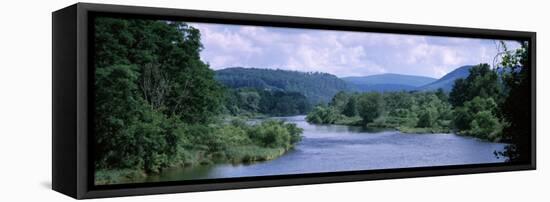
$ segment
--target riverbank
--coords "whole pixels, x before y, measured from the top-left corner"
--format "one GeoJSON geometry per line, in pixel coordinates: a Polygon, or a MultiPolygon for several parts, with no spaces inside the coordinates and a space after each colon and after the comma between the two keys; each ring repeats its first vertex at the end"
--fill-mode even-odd
{"type": "MultiPolygon", "coordinates": [[[[229,149],[223,153],[215,153],[205,156],[199,157],[201,152],[196,152],[197,157],[186,162],[175,163],[177,164],[165,168],[159,171],[160,174],[164,169],[185,168],[225,163],[236,164],[250,164],[250,163],[266,161],[275,159],[285,154],[290,149],[280,148],[264,148],[256,146],[242,146],[229,149]]],[[[151,175],[159,174],[157,173],[148,173],[141,169],[99,169],[101,170],[96,170],[95,183],[97,185],[119,184],[126,183],[133,183],[143,181],[151,175]]]]}
{"type": "Polygon", "coordinates": [[[310,124],[323,125],[331,125],[346,126],[359,127],[366,131],[378,131],[393,130],[398,131],[405,134],[447,134],[451,133],[460,136],[477,138],[481,140],[490,142],[499,143],[503,143],[498,135],[478,136],[462,132],[458,132],[454,130],[449,127],[441,127],[441,125],[448,126],[451,124],[450,121],[446,121],[445,123],[439,124],[434,127],[415,127],[405,126],[399,125],[399,122],[397,123],[388,122],[388,117],[382,117],[377,119],[372,122],[365,125],[360,117],[354,117],[340,116],[339,118],[334,120],[332,124],[326,123],[312,123],[310,124]]]}
{"type": "Polygon", "coordinates": [[[507,159],[496,158],[493,151],[502,151],[506,144],[483,141],[476,138],[462,136],[450,133],[437,135],[427,134],[406,134],[393,130],[376,131],[365,130],[360,127],[356,127],[341,125],[324,125],[310,124],[305,121],[303,116],[292,116],[290,117],[274,117],[269,119],[279,119],[289,123],[293,123],[303,130],[303,139],[292,149],[272,160],[253,163],[218,163],[207,165],[184,168],[167,169],[157,175],[148,177],[144,182],[156,182],[230,178],[242,177],[298,174],[381,169],[459,165],[503,162],[507,159]]]}
{"type": "MultiPolygon", "coordinates": [[[[449,128],[437,127],[416,127],[402,126],[397,123],[388,122],[387,118],[383,118],[377,119],[372,122],[365,125],[362,121],[361,117],[357,116],[351,117],[344,116],[340,116],[331,124],[337,125],[350,126],[361,127],[368,131],[391,130],[396,130],[403,133],[417,134],[432,133],[450,133],[454,132],[449,128]]],[[[327,122],[323,124],[328,124],[327,122]]]]}
{"type": "MultiPolygon", "coordinates": [[[[254,124],[249,124],[239,119],[235,119],[226,124],[207,127],[203,126],[199,129],[194,129],[183,133],[188,135],[184,139],[180,139],[182,146],[178,147],[175,154],[171,158],[162,160],[169,162],[156,170],[147,172],[139,164],[134,167],[120,168],[100,168],[96,170],[95,181],[96,185],[129,183],[144,180],[147,176],[157,174],[161,172],[165,169],[182,167],[183,168],[220,163],[243,164],[248,164],[254,162],[272,160],[282,155],[287,151],[293,148],[295,144],[301,140],[302,129],[298,127],[294,124],[276,120],[267,120],[254,124]]],[[[168,158],[158,154],[156,158],[168,158]]]]}

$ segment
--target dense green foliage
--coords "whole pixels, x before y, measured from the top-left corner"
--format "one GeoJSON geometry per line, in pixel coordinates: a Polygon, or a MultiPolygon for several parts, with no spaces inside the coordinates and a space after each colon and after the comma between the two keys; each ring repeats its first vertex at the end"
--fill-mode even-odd
{"type": "Polygon", "coordinates": [[[320,106],[316,106],[306,117],[306,120],[311,123],[318,124],[332,124],[336,122],[340,117],[338,112],[333,108],[335,107],[326,107],[319,105],[320,106]]]}
{"type": "Polygon", "coordinates": [[[304,113],[307,108],[305,97],[301,94],[270,91],[227,91],[214,78],[214,72],[198,57],[202,47],[198,30],[183,23],[151,20],[129,20],[113,18],[95,18],[95,98],[94,129],[95,139],[94,152],[96,172],[96,183],[101,184],[117,183],[160,171],[164,168],[174,166],[186,166],[210,163],[217,161],[246,162],[271,159],[281,155],[299,141],[302,131],[294,125],[276,121],[268,121],[251,125],[236,121],[229,123],[223,122],[220,118],[228,99],[226,95],[235,95],[237,99],[234,106],[244,110],[263,113],[276,114],[304,113]],[[280,105],[291,99],[290,106],[280,105]]]}
{"type": "Polygon", "coordinates": [[[464,79],[457,79],[449,97],[450,101],[454,107],[454,117],[453,122],[456,130],[460,133],[491,140],[497,141],[501,139],[502,122],[498,116],[498,107],[501,100],[503,99],[502,84],[497,72],[495,70],[491,70],[489,66],[485,64],[481,64],[471,68],[469,76],[464,79]]]}
{"type": "Polygon", "coordinates": [[[436,132],[447,131],[449,127],[451,119],[451,105],[445,100],[441,100],[440,91],[436,92],[388,92],[383,94],[374,92],[364,93],[348,93],[342,92],[337,94],[328,106],[317,106],[313,111],[308,114],[307,119],[310,123],[325,124],[332,124],[330,123],[349,125],[355,125],[367,127],[384,128],[395,128],[404,131],[429,132],[436,132]]]}
{"type": "Polygon", "coordinates": [[[450,101],[454,107],[461,106],[467,101],[471,100],[475,97],[499,99],[501,98],[501,84],[499,81],[498,76],[496,71],[490,69],[489,65],[485,64],[481,64],[470,68],[470,74],[464,79],[457,79],[450,94],[450,101]]]}
{"type": "Polygon", "coordinates": [[[273,116],[288,116],[308,113],[306,119],[309,123],[354,125],[373,128],[393,128],[404,132],[427,133],[454,132],[493,141],[504,141],[511,144],[500,155],[508,157],[512,161],[526,161],[529,156],[530,147],[529,136],[531,131],[530,102],[530,75],[527,58],[527,44],[514,52],[506,51],[498,71],[485,64],[468,67],[468,76],[455,81],[450,93],[444,89],[433,91],[374,92],[352,93],[346,83],[330,74],[248,68],[231,68],[213,72],[200,58],[199,54],[202,48],[199,31],[184,23],[148,20],[129,20],[113,18],[96,18],[95,27],[94,133],[95,141],[93,145],[97,184],[121,183],[125,180],[133,180],[175,166],[193,166],[219,162],[242,163],[273,159],[292,148],[301,138],[302,130],[295,125],[273,120],[266,120],[255,123],[248,123],[235,117],[264,115],[273,116]]]}
{"type": "Polygon", "coordinates": [[[316,124],[350,124],[354,123],[359,120],[357,116],[358,114],[358,107],[356,103],[358,98],[357,93],[348,93],[344,91],[340,91],[333,97],[327,106],[323,104],[317,105],[311,112],[307,114],[306,119],[308,122],[316,124]]]}
{"type": "Polygon", "coordinates": [[[337,92],[347,90],[348,87],[344,81],[331,74],[315,72],[304,72],[281,70],[250,68],[239,68],[235,67],[216,71],[216,79],[229,88],[252,88],[277,91],[298,92],[306,96],[311,103],[315,104],[328,102],[337,92]]]}
{"type": "Polygon", "coordinates": [[[379,93],[375,92],[361,93],[349,93],[341,92],[335,95],[328,106],[318,106],[308,114],[307,119],[310,123],[325,124],[336,124],[357,125],[365,127],[386,128],[394,128],[406,132],[449,132],[453,131],[459,134],[474,136],[483,139],[499,141],[501,137],[501,132],[503,125],[502,121],[498,116],[498,101],[502,99],[502,85],[496,72],[492,70],[485,63],[469,68],[470,74],[464,79],[457,79],[452,90],[449,95],[442,89],[430,92],[391,92],[379,93]]]}
{"type": "Polygon", "coordinates": [[[383,107],[382,98],[381,94],[375,92],[373,93],[365,93],[360,95],[357,99],[357,103],[358,113],[359,115],[362,119],[364,124],[366,124],[372,122],[373,120],[381,115],[384,109],[383,107]]]}
{"type": "Polygon", "coordinates": [[[228,113],[235,116],[239,115],[250,116],[260,115],[279,116],[287,116],[305,114],[310,110],[311,106],[308,100],[303,94],[296,92],[289,92],[274,90],[264,90],[249,88],[240,88],[238,89],[228,89],[226,92],[226,101],[224,105],[227,112],[228,113]]]}
{"type": "Polygon", "coordinates": [[[527,64],[527,44],[524,43],[522,47],[514,52],[506,51],[499,69],[492,69],[486,64],[469,67],[469,75],[462,79],[456,79],[449,95],[442,88],[432,92],[386,92],[381,94],[373,92],[365,93],[352,93],[340,92],[336,94],[328,105],[319,105],[307,115],[307,122],[318,124],[339,124],[381,128],[393,128],[406,132],[420,133],[433,132],[454,132],[459,134],[477,137],[483,139],[510,143],[506,150],[496,153],[506,157],[511,161],[528,161],[530,146],[529,138],[531,129],[529,68],[525,68],[527,64]]]}
{"type": "MultiPolygon", "coordinates": [[[[265,160],[273,158],[279,155],[274,155],[270,157],[262,156],[247,157],[242,155],[237,148],[244,147],[250,149],[255,148],[256,152],[265,149],[277,149],[277,151],[283,152],[291,148],[297,142],[301,139],[302,130],[295,125],[274,120],[267,120],[257,124],[248,124],[241,120],[235,119],[229,123],[214,126],[196,125],[187,127],[182,132],[187,135],[182,136],[182,140],[181,148],[188,153],[193,153],[205,156],[202,157],[214,156],[216,158],[205,158],[206,161],[214,160],[221,161],[240,162],[246,157],[246,161],[261,160],[265,160]]],[[[186,159],[182,159],[185,164],[210,163],[212,162],[200,162],[186,161],[186,159]]]]}
{"type": "Polygon", "coordinates": [[[160,21],[140,20],[125,20],[110,18],[97,18],[95,26],[95,66],[96,70],[95,97],[95,130],[96,138],[95,153],[96,167],[109,169],[114,168],[138,168],[148,172],[157,172],[160,168],[168,165],[171,157],[175,155],[178,144],[177,132],[182,125],[178,123],[197,124],[211,122],[211,118],[219,112],[221,88],[213,78],[214,74],[199,58],[200,44],[200,34],[197,30],[182,23],[169,23],[160,21]]]}
{"type": "Polygon", "coordinates": [[[530,139],[532,129],[531,106],[531,66],[529,66],[528,42],[521,42],[521,48],[514,51],[509,51],[504,43],[502,43],[505,49],[503,59],[499,67],[503,73],[503,78],[505,89],[508,94],[504,100],[500,108],[500,112],[505,122],[503,130],[503,140],[511,143],[500,155],[508,157],[509,161],[520,162],[529,162],[531,157],[530,152],[532,147],[530,139]]]}
{"type": "MultiPolygon", "coordinates": [[[[154,169],[160,169],[170,166],[194,166],[219,162],[238,163],[246,163],[273,159],[281,155],[293,147],[295,143],[301,140],[302,129],[293,124],[275,120],[267,120],[257,124],[248,124],[239,119],[235,119],[226,124],[206,125],[185,125],[179,128],[174,131],[178,142],[173,155],[165,154],[153,151],[153,155],[150,155],[150,160],[156,162],[152,164],[154,169]]],[[[100,168],[96,174],[96,183],[103,184],[121,183],[127,180],[133,181],[142,179],[148,172],[142,169],[140,164],[136,165],[129,161],[126,166],[122,166],[106,168],[100,168]]],[[[167,131],[161,131],[153,125],[147,125],[135,127],[148,128],[149,135],[140,138],[152,138],[147,141],[148,144],[155,144],[159,145],[162,141],[155,138],[167,131]]],[[[144,145],[137,149],[142,152],[150,152],[149,149],[160,149],[157,147],[150,147],[154,145],[144,145]]],[[[143,157],[135,153],[131,156],[138,160],[143,157]]]]}
{"type": "Polygon", "coordinates": [[[497,116],[497,105],[493,98],[484,98],[477,96],[471,100],[464,102],[462,107],[455,108],[454,115],[454,125],[457,130],[463,133],[482,138],[486,139],[495,140],[499,140],[502,126],[501,122],[497,116]]]}
{"type": "Polygon", "coordinates": [[[345,103],[344,107],[342,110],[342,114],[348,117],[353,117],[358,115],[357,98],[353,96],[348,99],[347,103],[345,103]]]}

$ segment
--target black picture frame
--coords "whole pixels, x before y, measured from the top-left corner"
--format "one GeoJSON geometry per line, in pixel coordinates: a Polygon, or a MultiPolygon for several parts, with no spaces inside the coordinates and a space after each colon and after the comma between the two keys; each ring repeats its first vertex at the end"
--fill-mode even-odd
{"type": "Polygon", "coordinates": [[[266,15],[159,8],[82,3],[78,3],[52,13],[52,108],[53,112],[52,131],[52,189],[78,199],[137,195],[171,193],[264,187],[357,181],[402,178],[512,171],[536,170],[536,32],[530,32],[482,29],[375,22],[266,15]],[[289,175],[200,180],[97,186],[93,184],[93,148],[89,146],[94,143],[93,134],[93,64],[93,26],[92,19],[97,15],[106,16],[120,16],[124,17],[232,24],[355,31],[479,38],[485,38],[509,40],[525,40],[529,42],[529,56],[531,67],[531,158],[529,162],[498,164],[486,164],[390,169],[289,175]]]}

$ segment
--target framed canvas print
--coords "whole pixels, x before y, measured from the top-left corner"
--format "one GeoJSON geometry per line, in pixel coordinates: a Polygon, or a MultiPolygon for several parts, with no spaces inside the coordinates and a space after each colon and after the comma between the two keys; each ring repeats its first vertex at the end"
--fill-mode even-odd
{"type": "Polygon", "coordinates": [[[79,3],[53,13],[53,189],[75,198],[90,198],[336,182],[524,170],[535,170],[535,97],[536,33],[527,32],[294,17],[158,8],[79,3]]]}

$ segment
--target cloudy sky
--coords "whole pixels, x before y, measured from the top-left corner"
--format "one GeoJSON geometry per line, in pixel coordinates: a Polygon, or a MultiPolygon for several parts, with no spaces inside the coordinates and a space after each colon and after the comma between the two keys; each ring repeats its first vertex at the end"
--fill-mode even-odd
{"type": "MultiPolygon", "coordinates": [[[[493,59],[497,51],[495,40],[409,35],[320,30],[233,25],[210,24],[204,23],[190,23],[190,25],[199,29],[201,33],[204,49],[201,53],[201,58],[209,64],[211,68],[216,70],[231,67],[250,67],[295,70],[308,72],[313,71],[326,72],[340,77],[351,76],[364,76],[385,73],[393,73],[425,76],[438,78],[458,67],[465,65],[484,63],[492,64],[493,59]]],[[[513,46],[514,42],[508,42],[513,46]]]]}

